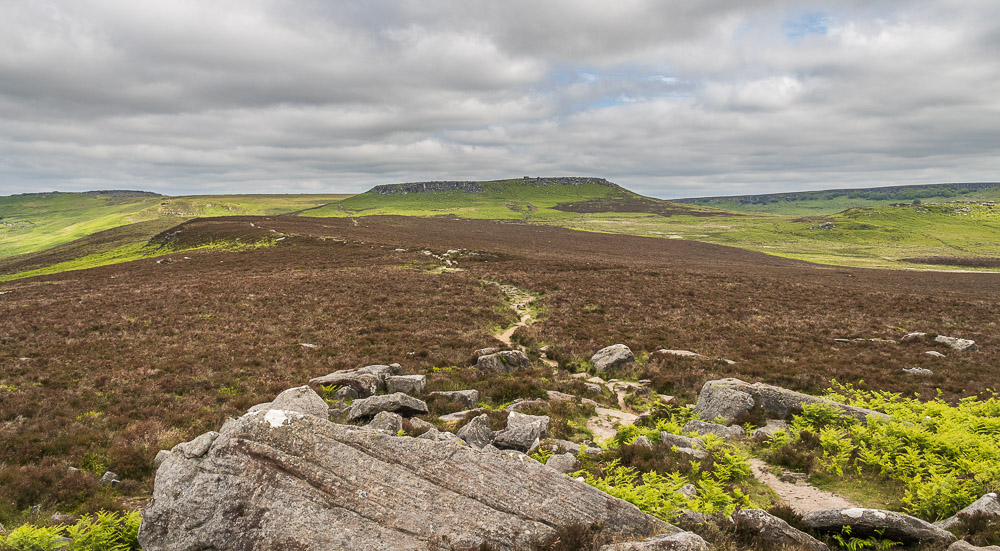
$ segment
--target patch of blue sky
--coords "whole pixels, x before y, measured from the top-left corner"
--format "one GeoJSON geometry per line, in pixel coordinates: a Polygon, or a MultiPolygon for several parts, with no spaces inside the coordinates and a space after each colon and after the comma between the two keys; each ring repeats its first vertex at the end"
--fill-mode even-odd
{"type": "Polygon", "coordinates": [[[787,39],[794,41],[798,41],[810,34],[823,35],[827,34],[830,19],[825,13],[819,12],[810,12],[784,22],[782,29],[787,39]]]}

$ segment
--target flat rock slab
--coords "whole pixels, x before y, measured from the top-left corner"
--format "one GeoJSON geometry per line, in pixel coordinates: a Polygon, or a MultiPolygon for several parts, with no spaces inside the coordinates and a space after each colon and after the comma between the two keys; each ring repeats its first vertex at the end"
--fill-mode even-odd
{"type": "Polygon", "coordinates": [[[152,501],[145,511],[138,540],[144,550],[209,549],[221,551],[256,549],[337,550],[430,550],[490,548],[495,550],[546,549],[557,539],[561,529],[602,525],[604,535],[618,539],[638,539],[679,529],[641,512],[638,508],[513,452],[484,452],[450,442],[391,436],[382,432],[341,425],[299,413],[267,409],[226,422],[203,455],[194,458],[172,453],[157,472],[152,501]]]}
{"type": "Polygon", "coordinates": [[[820,404],[834,407],[864,423],[870,417],[887,419],[888,415],[876,411],[849,405],[762,383],[751,384],[735,378],[727,378],[706,382],[699,394],[695,412],[699,417],[709,420],[721,418],[727,425],[752,412],[759,412],[771,419],[787,419],[790,415],[801,411],[803,404],[820,404]]]}
{"type": "Polygon", "coordinates": [[[882,530],[885,538],[906,543],[921,543],[950,544],[956,540],[954,535],[925,521],[901,513],[863,508],[851,508],[847,509],[834,509],[813,511],[803,516],[802,523],[812,529],[821,532],[831,532],[840,533],[843,526],[850,526],[852,536],[865,537],[876,535],[876,530],[882,530]]]}
{"type": "Polygon", "coordinates": [[[353,401],[347,418],[351,421],[373,417],[380,412],[384,411],[398,413],[405,416],[428,413],[428,408],[424,402],[406,394],[398,392],[393,394],[374,396],[368,398],[353,401]]]}

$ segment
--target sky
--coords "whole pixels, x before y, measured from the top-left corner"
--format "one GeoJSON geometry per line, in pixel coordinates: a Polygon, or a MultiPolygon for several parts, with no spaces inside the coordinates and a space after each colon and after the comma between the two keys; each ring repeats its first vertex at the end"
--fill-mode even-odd
{"type": "Polygon", "coordinates": [[[548,0],[278,1],[0,0],[0,195],[53,190],[138,189],[170,194],[359,192],[381,183],[571,175],[603,177],[646,195],[665,198],[947,182],[1000,181],[1000,3],[996,0],[805,1],[785,0],[548,0]]]}

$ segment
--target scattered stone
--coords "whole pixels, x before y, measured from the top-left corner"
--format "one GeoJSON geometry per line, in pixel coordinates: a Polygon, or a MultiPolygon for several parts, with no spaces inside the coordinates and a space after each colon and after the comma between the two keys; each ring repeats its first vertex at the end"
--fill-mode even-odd
{"type": "Polygon", "coordinates": [[[791,526],[783,520],[772,515],[761,509],[744,509],[734,512],[731,518],[735,523],[738,531],[750,533],[764,542],[770,547],[777,549],[785,548],[806,549],[812,551],[829,551],[829,547],[805,533],[791,526]]]}
{"type": "Polygon", "coordinates": [[[884,538],[903,542],[905,544],[917,543],[950,544],[956,540],[954,535],[927,522],[902,513],[862,508],[814,510],[803,516],[802,523],[815,531],[840,533],[843,526],[850,526],[852,536],[864,538],[875,535],[875,530],[882,530],[884,538]]]}
{"type": "Polygon", "coordinates": [[[697,420],[691,420],[686,423],[682,429],[683,432],[693,432],[701,434],[708,434],[710,433],[725,439],[736,440],[741,439],[745,436],[745,432],[741,427],[735,426],[728,426],[697,420]]]}
{"type": "Polygon", "coordinates": [[[269,409],[298,412],[326,419],[329,414],[329,407],[325,401],[314,391],[307,385],[288,389],[280,393],[271,403],[269,409]]]}
{"type": "Polygon", "coordinates": [[[697,488],[692,484],[686,484],[677,490],[677,494],[678,493],[687,497],[692,498],[697,496],[697,488]]]}
{"type": "Polygon", "coordinates": [[[586,382],[597,385],[605,385],[606,381],[600,377],[594,376],[587,379],[586,382]]]}
{"type": "Polygon", "coordinates": [[[597,384],[589,383],[585,383],[585,386],[588,391],[598,394],[604,394],[604,387],[597,384]]]}
{"type": "Polygon", "coordinates": [[[678,356],[682,357],[701,358],[706,357],[701,354],[686,350],[678,350],[660,349],[656,352],[663,354],[678,356]]]}
{"type": "Polygon", "coordinates": [[[945,344],[951,347],[952,349],[960,351],[975,351],[979,348],[975,341],[966,339],[938,335],[934,340],[939,343],[945,344]]]}
{"type": "Polygon", "coordinates": [[[56,512],[51,515],[50,519],[53,523],[63,525],[76,525],[76,517],[71,515],[59,512],[56,512]]]}
{"type": "Polygon", "coordinates": [[[507,420],[507,429],[493,433],[493,445],[500,449],[506,449],[520,451],[526,453],[530,453],[539,448],[541,439],[545,438],[547,431],[549,420],[548,416],[534,416],[511,412],[507,420]]]}
{"type": "Polygon", "coordinates": [[[765,426],[754,429],[751,435],[751,438],[754,442],[763,443],[770,441],[777,432],[782,431],[787,431],[788,425],[786,421],[780,420],[767,420],[765,426]]]}
{"type": "Polygon", "coordinates": [[[452,402],[466,408],[471,408],[478,404],[480,396],[479,392],[474,389],[469,390],[451,391],[438,391],[432,392],[428,395],[435,396],[433,395],[442,396],[452,402]]]}
{"type": "Polygon", "coordinates": [[[942,358],[947,357],[942,353],[937,351],[931,350],[929,351],[923,352],[927,355],[934,357],[942,358]]]}
{"type": "Polygon", "coordinates": [[[503,351],[478,357],[475,368],[498,373],[510,373],[524,370],[530,368],[530,363],[529,359],[525,353],[521,351],[503,351]]]}
{"type": "Polygon", "coordinates": [[[512,549],[543,549],[552,545],[563,530],[578,526],[604,526],[602,535],[620,540],[641,538],[677,529],[620,500],[528,459],[506,453],[484,453],[470,448],[418,438],[402,438],[332,423],[312,416],[293,414],[279,422],[263,411],[226,422],[208,454],[201,458],[176,458],[166,462],[157,474],[152,500],[144,512],[138,541],[145,551],[181,549],[212,549],[223,551],[250,549],[347,550],[392,548],[412,550],[442,547],[512,549]]]}
{"type": "Polygon", "coordinates": [[[439,419],[446,422],[458,422],[463,420],[468,414],[473,413],[477,414],[485,413],[487,410],[480,408],[475,408],[477,409],[464,410],[445,415],[439,416],[439,419]]]}
{"type": "MultiPolygon", "coordinates": [[[[861,421],[865,421],[870,415],[886,419],[888,415],[876,411],[849,405],[761,383],[750,384],[736,378],[729,378],[706,382],[702,389],[702,393],[708,392],[704,402],[700,396],[694,411],[703,418],[715,418],[710,416],[714,413],[726,412],[731,415],[742,412],[743,406],[739,409],[728,407],[718,398],[711,396],[722,391],[722,387],[729,387],[733,390],[749,394],[755,404],[744,413],[757,412],[771,419],[787,419],[791,414],[801,411],[802,404],[822,404],[832,406],[861,421]]],[[[727,392],[718,396],[730,395],[738,397],[740,395],[727,392]]]]}
{"type": "Polygon", "coordinates": [[[170,456],[171,452],[168,450],[159,450],[154,458],[153,463],[154,470],[159,468],[160,465],[170,456]]]}
{"type": "Polygon", "coordinates": [[[353,401],[350,408],[348,416],[348,421],[355,421],[371,417],[382,411],[394,412],[406,416],[418,414],[424,414],[428,412],[426,403],[418,399],[402,393],[387,394],[353,401]]]}
{"type": "Polygon", "coordinates": [[[490,426],[488,415],[483,414],[474,418],[457,432],[457,437],[474,447],[480,449],[490,444],[493,439],[492,433],[490,426]]]}
{"type": "Polygon", "coordinates": [[[553,401],[576,401],[576,396],[561,392],[557,391],[550,390],[546,392],[548,400],[553,401]]]}
{"type": "Polygon", "coordinates": [[[317,349],[319,345],[308,343],[299,343],[302,347],[310,349],[317,349]]]}
{"type": "Polygon", "coordinates": [[[660,431],[660,439],[662,443],[672,447],[686,448],[703,449],[705,446],[704,442],[701,438],[684,436],[671,433],[664,431],[660,431]]]}
{"type": "Polygon", "coordinates": [[[909,374],[914,375],[925,376],[929,376],[933,375],[933,371],[929,369],[924,368],[912,367],[907,368],[903,368],[903,371],[909,374]]]}
{"type": "Polygon", "coordinates": [[[808,479],[808,475],[805,473],[801,473],[790,471],[784,471],[779,478],[780,481],[788,483],[796,484],[802,482],[806,482],[808,479]]]}
{"type": "Polygon", "coordinates": [[[120,480],[117,474],[110,471],[106,471],[99,480],[100,485],[115,487],[120,484],[120,480]]]}
{"type": "Polygon", "coordinates": [[[393,393],[400,392],[414,396],[423,394],[426,386],[426,375],[399,375],[397,376],[389,376],[385,378],[386,389],[388,393],[393,393]]]}
{"type": "Polygon", "coordinates": [[[900,340],[903,343],[907,343],[922,340],[927,336],[927,333],[921,332],[912,332],[903,336],[900,340]]]}
{"type": "Polygon", "coordinates": [[[632,445],[638,447],[646,449],[653,449],[653,444],[645,435],[641,435],[635,439],[632,443],[632,445]]]}
{"type": "Polygon", "coordinates": [[[372,365],[352,370],[341,370],[324,376],[311,379],[308,384],[313,389],[323,386],[349,386],[355,390],[360,398],[366,398],[372,396],[385,389],[385,379],[390,375],[399,373],[401,367],[397,364],[389,365],[372,365]]]}
{"type": "Polygon", "coordinates": [[[500,351],[500,349],[495,347],[486,348],[478,349],[473,352],[473,357],[477,359],[482,356],[492,355],[500,351]]]}
{"type": "Polygon", "coordinates": [[[550,438],[541,443],[541,448],[550,451],[554,454],[558,455],[559,454],[569,453],[575,455],[581,449],[581,444],[576,443],[566,440],[550,438]]]}
{"type": "Polygon", "coordinates": [[[394,435],[398,434],[402,429],[402,418],[399,414],[386,411],[378,412],[366,427],[375,430],[382,430],[394,435]]]}
{"type": "Polygon", "coordinates": [[[986,494],[951,517],[934,523],[938,528],[949,530],[960,521],[962,517],[980,514],[990,517],[1000,522],[1000,500],[997,493],[993,492],[986,494]]]}
{"type": "Polygon", "coordinates": [[[561,453],[563,454],[553,455],[547,460],[546,465],[562,473],[567,474],[579,470],[580,464],[576,457],[571,453],[561,453]]]}
{"type": "Polygon", "coordinates": [[[704,384],[700,392],[695,411],[703,419],[712,420],[721,419],[724,423],[729,424],[750,413],[754,407],[755,402],[751,394],[732,385],[727,379],[716,381],[709,381],[704,384]]]}
{"type": "Polygon", "coordinates": [[[604,372],[613,369],[622,369],[636,366],[634,355],[627,345],[621,344],[616,344],[611,346],[603,348],[593,355],[591,359],[595,369],[598,372],[604,372]]]}
{"type": "Polygon", "coordinates": [[[634,541],[601,546],[600,551],[708,551],[712,548],[706,541],[696,534],[689,532],[682,532],[673,534],[666,534],[642,541],[634,541]]]}

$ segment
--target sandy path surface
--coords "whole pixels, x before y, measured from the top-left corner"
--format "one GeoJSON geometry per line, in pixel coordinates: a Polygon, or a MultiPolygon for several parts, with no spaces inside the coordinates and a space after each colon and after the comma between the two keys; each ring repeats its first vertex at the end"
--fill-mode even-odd
{"type": "Polygon", "coordinates": [[[804,514],[811,511],[825,509],[839,509],[860,507],[860,505],[837,494],[819,489],[804,483],[799,484],[781,481],[778,477],[771,473],[767,463],[757,458],[751,458],[750,462],[753,473],[756,478],[773,489],[786,504],[799,514],[804,514]]]}

